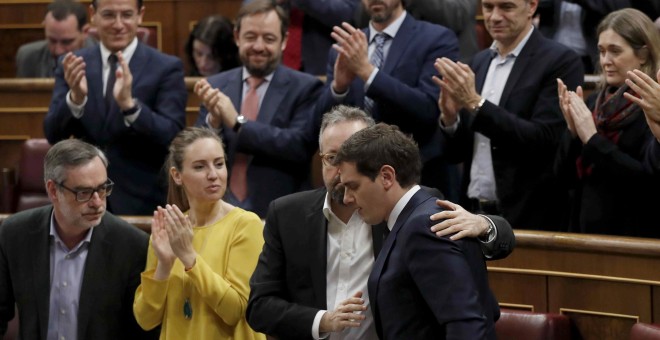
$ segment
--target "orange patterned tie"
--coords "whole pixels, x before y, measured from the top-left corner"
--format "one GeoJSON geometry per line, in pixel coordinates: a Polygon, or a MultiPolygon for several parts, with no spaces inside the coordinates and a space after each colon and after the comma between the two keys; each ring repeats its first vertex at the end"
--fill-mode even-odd
{"type": "MultiPolygon", "coordinates": [[[[230,188],[234,196],[241,202],[247,197],[248,187],[246,178],[247,166],[249,155],[243,153],[237,152],[235,156],[231,171],[230,180],[230,188]]],[[[251,76],[246,79],[247,81],[249,88],[243,101],[240,112],[244,116],[251,121],[255,121],[257,118],[259,110],[259,97],[256,90],[264,82],[264,78],[257,78],[251,76]]]]}

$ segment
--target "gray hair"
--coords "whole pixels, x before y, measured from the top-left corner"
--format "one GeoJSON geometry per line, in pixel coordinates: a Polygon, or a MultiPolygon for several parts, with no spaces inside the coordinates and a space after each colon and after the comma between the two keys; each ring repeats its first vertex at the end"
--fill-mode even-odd
{"type": "Polygon", "coordinates": [[[320,129],[319,140],[319,146],[321,143],[321,136],[327,127],[345,121],[360,121],[366,124],[367,128],[375,125],[375,120],[360,108],[343,105],[339,105],[334,107],[328,112],[323,115],[320,129]]]}
{"type": "Polygon", "coordinates": [[[70,168],[85,165],[92,161],[94,158],[99,157],[105,166],[108,167],[108,162],[104,153],[99,149],[92,145],[77,139],[67,139],[59,142],[52,146],[47,153],[44,160],[44,184],[50,179],[57,183],[61,183],[66,180],[66,176],[65,172],[70,168]]]}

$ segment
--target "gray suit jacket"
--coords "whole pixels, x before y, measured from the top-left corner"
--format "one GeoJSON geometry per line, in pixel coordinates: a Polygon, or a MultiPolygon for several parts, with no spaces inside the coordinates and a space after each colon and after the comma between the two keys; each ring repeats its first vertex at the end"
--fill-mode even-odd
{"type": "MultiPolygon", "coordinates": [[[[135,291],[140,282],[140,275],[145,266],[148,243],[148,235],[110,213],[106,213],[101,222],[94,230],[88,252],[79,300],[78,323],[78,339],[150,339],[159,334],[153,332],[147,333],[141,330],[134,318],[132,308],[135,291]]],[[[7,322],[14,317],[14,303],[18,308],[20,321],[19,334],[20,339],[46,339],[48,325],[50,281],[50,239],[49,235],[50,219],[53,207],[49,205],[15,214],[4,221],[0,228],[0,336],[6,332],[7,322]]]]}
{"type": "MultiPolygon", "coordinates": [[[[54,77],[54,73],[56,66],[56,61],[48,49],[47,39],[29,43],[20,46],[16,56],[16,77],[21,78],[33,78],[54,77]]],[[[85,41],[83,47],[93,46],[98,43],[93,38],[89,37],[85,41]]]]}

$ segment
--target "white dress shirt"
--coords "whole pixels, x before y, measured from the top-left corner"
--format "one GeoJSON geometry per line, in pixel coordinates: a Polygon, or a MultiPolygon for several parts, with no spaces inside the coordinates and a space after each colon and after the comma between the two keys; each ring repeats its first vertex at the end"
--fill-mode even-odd
{"type": "Polygon", "coordinates": [[[319,334],[320,319],[326,311],[318,311],[313,324],[312,335],[315,339],[323,338],[349,340],[378,340],[373,321],[373,317],[369,300],[367,285],[368,278],[374,263],[372,226],[365,223],[356,211],[345,225],[330,209],[330,195],[327,194],[322,212],[328,221],[327,230],[327,255],[326,290],[327,306],[328,310],[335,310],[341,302],[353,296],[356,292],[361,291],[367,309],[364,313],[365,317],[359,328],[348,328],[341,332],[326,334],[319,334]]]}

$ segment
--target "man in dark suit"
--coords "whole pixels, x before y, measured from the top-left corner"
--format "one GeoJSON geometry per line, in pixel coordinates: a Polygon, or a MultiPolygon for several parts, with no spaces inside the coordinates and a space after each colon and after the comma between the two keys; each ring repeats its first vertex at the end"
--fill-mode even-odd
{"type": "MultiPolygon", "coordinates": [[[[264,231],[265,245],[251,280],[251,292],[247,312],[247,320],[255,330],[283,339],[305,339],[318,338],[319,334],[330,333],[330,339],[377,339],[367,292],[367,279],[387,232],[385,224],[369,226],[361,218],[353,204],[346,205],[342,204],[344,188],[339,182],[338,170],[331,162],[343,142],[354,133],[374,124],[372,119],[359,109],[339,105],[324,116],[319,139],[325,188],[292,194],[273,201],[269,208],[264,231]],[[352,312],[358,310],[362,312],[363,319],[352,312]],[[352,323],[351,319],[361,319],[360,324],[352,323]],[[352,303],[356,306],[346,306],[352,303]]],[[[444,223],[454,225],[444,230],[457,227],[451,222],[462,221],[475,221],[475,223],[462,223],[459,231],[483,235],[488,242],[482,243],[485,257],[502,258],[511,252],[515,241],[510,225],[503,219],[497,216],[480,217],[488,225],[488,218],[493,221],[492,226],[482,227],[478,217],[456,208],[457,216],[446,216],[444,223]]]]}
{"type": "Polygon", "coordinates": [[[92,24],[96,25],[101,42],[100,46],[83,49],[75,53],[68,53],[57,70],[55,86],[49,110],[44,122],[45,134],[51,144],[71,136],[83,139],[104,149],[110,162],[108,170],[111,177],[119,179],[113,195],[109,199],[109,210],[116,214],[135,215],[150,215],[155,206],[164,204],[166,195],[164,175],[162,168],[170,142],[185,125],[185,105],[187,97],[184,81],[183,65],[179,59],[164,54],[138,41],[136,33],[144,12],[141,0],[94,0],[91,6],[92,24]]]}
{"type": "Polygon", "coordinates": [[[363,4],[371,18],[369,26],[366,30],[357,30],[347,23],[335,28],[332,36],[336,41],[328,62],[326,87],[317,103],[316,112],[318,122],[322,114],[339,103],[363,108],[373,116],[375,120],[397,125],[407,133],[411,133],[419,145],[424,165],[422,184],[440,189],[450,200],[458,198],[457,171],[441,159],[443,145],[432,138],[438,131],[436,122],[440,112],[437,107],[438,92],[431,79],[435,72],[433,64],[436,57],[447,57],[455,61],[459,57],[458,42],[454,33],[445,27],[414,19],[405,9],[401,0],[389,0],[383,1],[363,0],[363,4]]]}
{"type": "Polygon", "coordinates": [[[86,9],[83,4],[73,0],[56,0],[48,5],[43,23],[45,39],[28,43],[20,46],[16,54],[16,76],[27,78],[53,77],[58,58],[66,53],[82,48],[96,45],[95,39],[87,36],[88,27],[86,9]]]}
{"type": "Polygon", "coordinates": [[[106,167],[108,162],[102,151],[80,140],[70,139],[54,144],[45,157],[44,174],[45,186],[52,205],[29,210],[9,216],[0,227],[0,336],[6,332],[7,322],[14,317],[14,304],[18,307],[20,323],[18,332],[21,339],[143,339],[154,338],[157,334],[143,332],[133,317],[132,308],[135,291],[140,282],[140,275],[145,265],[149,235],[106,211],[106,199],[112,192],[114,184],[107,176],[106,167]]]}
{"type": "Polygon", "coordinates": [[[421,172],[421,162],[416,143],[394,126],[381,123],[356,132],[343,143],[334,162],[339,168],[340,180],[345,188],[344,203],[355,205],[360,216],[365,222],[372,225],[386,222],[390,232],[375,262],[368,281],[368,287],[375,326],[380,339],[495,339],[494,322],[499,314],[499,307],[489,288],[485,263],[478,241],[472,239],[452,240],[446,237],[437,237],[429,232],[430,216],[443,209],[436,206],[436,200],[418,185],[421,172]]]}
{"type": "MultiPolygon", "coordinates": [[[[477,0],[409,0],[404,3],[407,12],[415,18],[419,20],[425,21],[444,26],[454,31],[458,39],[461,60],[467,62],[479,51],[476,33],[476,20],[477,0]]],[[[369,18],[363,6],[357,6],[357,11],[355,15],[356,23],[358,27],[364,27],[368,25],[369,18]]]]}
{"type": "Polygon", "coordinates": [[[254,0],[242,6],[236,18],[235,39],[239,47],[239,55],[244,66],[226,71],[195,84],[195,91],[204,102],[196,125],[209,126],[219,130],[225,142],[230,173],[229,190],[225,197],[228,202],[254,212],[264,218],[269,203],[274,199],[297,191],[308,181],[310,160],[316,146],[313,128],[313,104],[322,85],[318,79],[308,74],[296,71],[281,65],[281,54],[286,45],[287,18],[284,10],[268,0],[254,0]]]}
{"type": "Polygon", "coordinates": [[[485,26],[495,40],[492,47],[476,55],[470,66],[443,58],[436,61],[436,67],[444,79],[434,78],[442,88],[439,103],[442,114],[440,124],[446,138],[446,157],[456,162],[464,162],[464,170],[461,205],[474,212],[484,211],[495,214],[501,214],[516,228],[551,230],[565,230],[567,223],[567,192],[551,173],[560,135],[565,131],[565,123],[558,104],[556,79],[560,78],[572,89],[583,82],[583,68],[578,56],[566,47],[543,37],[532,25],[531,19],[539,0],[482,0],[485,26]]]}

